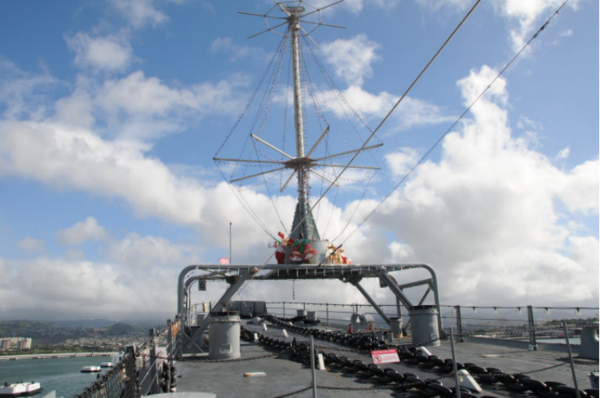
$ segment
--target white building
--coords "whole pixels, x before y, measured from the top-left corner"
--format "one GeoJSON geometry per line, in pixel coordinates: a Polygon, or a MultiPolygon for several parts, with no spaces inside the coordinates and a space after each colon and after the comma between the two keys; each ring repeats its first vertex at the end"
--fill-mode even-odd
{"type": "Polygon", "coordinates": [[[12,349],[25,350],[31,349],[32,340],[31,338],[17,337],[13,337],[9,338],[0,338],[0,350],[8,350],[12,349]]]}

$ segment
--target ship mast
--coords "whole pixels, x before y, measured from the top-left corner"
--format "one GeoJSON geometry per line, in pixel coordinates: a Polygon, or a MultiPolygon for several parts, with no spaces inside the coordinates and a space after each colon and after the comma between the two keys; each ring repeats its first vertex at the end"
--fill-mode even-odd
{"type": "Polygon", "coordinates": [[[305,155],[304,140],[304,129],[302,107],[302,89],[300,75],[300,66],[299,43],[300,20],[299,16],[304,12],[304,7],[289,7],[282,8],[289,14],[289,32],[291,36],[294,91],[294,111],[296,146],[296,157],[297,163],[295,170],[297,175],[298,189],[298,195],[296,208],[290,237],[298,239],[321,240],[310,208],[309,197],[309,190],[308,171],[310,167],[309,160],[305,155]]]}
{"type": "Polygon", "coordinates": [[[293,80],[293,93],[294,123],[296,150],[295,157],[255,134],[250,134],[251,138],[256,142],[264,145],[282,155],[287,159],[280,161],[225,158],[212,158],[217,162],[251,163],[263,167],[275,167],[259,173],[231,179],[229,183],[234,183],[244,180],[286,170],[292,170],[291,174],[279,189],[282,193],[296,174],[297,182],[297,200],[291,232],[289,237],[309,241],[316,241],[321,240],[312,212],[309,200],[309,173],[315,175],[331,185],[338,185],[320,173],[313,169],[317,167],[325,167],[351,169],[380,169],[376,167],[332,164],[328,160],[372,149],[383,145],[379,144],[313,159],[313,154],[323,139],[328,135],[329,127],[322,131],[319,137],[308,151],[305,145],[303,107],[302,67],[300,45],[300,37],[306,37],[314,42],[310,35],[313,31],[322,26],[344,28],[340,26],[322,23],[320,11],[345,1],[339,0],[320,8],[316,8],[301,0],[293,1],[280,1],[274,0],[275,4],[266,14],[258,14],[243,12],[238,13],[265,18],[267,29],[248,37],[249,39],[267,32],[280,33],[276,30],[287,25],[287,31],[282,34],[291,41],[291,45],[293,80]],[[313,27],[308,32],[301,26],[301,22],[313,27]],[[273,12],[283,12],[285,16],[278,15],[273,12]],[[275,26],[269,24],[276,20],[275,26]],[[312,17],[317,17],[316,22],[312,17]],[[308,11],[305,6],[310,7],[308,11]]]}

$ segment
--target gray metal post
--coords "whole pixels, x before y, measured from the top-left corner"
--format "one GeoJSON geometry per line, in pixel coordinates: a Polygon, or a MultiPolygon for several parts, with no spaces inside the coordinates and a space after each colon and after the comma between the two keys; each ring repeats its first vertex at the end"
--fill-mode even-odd
{"type": "MultiPolygon", "coordinates": [[[[232,298],[239,290],[245,282],[247,280],[253,275],[249,270],[240,270],[237,279],[227,290],[211,310],[217,312],[222,311],[232,298]]],[[[210,316],[206,316],[198,326],[198,328],[191,337],[185,343],[184,349],[189,347],[197,342],[201,342],[200,338],[202,334],[208,327],[210,320],[210,316]]]]}
{"type": "Polygon", "coordinates": [[[173,365],[173,351],[174,351],[172,335],[172,324],[171,319],[167,320],[167,349],[168,363],[170,367],[173,365]]]}
{"type": "Polygon", "coordinates": [[[317,393],[316,372],[315,365],[314,344],[314,338],[311,334],[310,339],[310,348],[311,352],[310,354],[311,362],[311,366],[312,384],[313,398],[317,398],[317,393]]]}
{"type": "MultiPolygon", "coordinates": [[[[177,335],[175,339],[175,346],[174,350],[176,358],[180,358],[183,352],[182,338],[182,334],[181,330],[178,330],[177,335]]],[[[175,323],[179,322],[179,329],[181,329],[181,323],[180,316],[178,313],[175,317],[175,323]]]]}
{"type": "Polygon", "coordinates": [[[453,332],[452,328],[449,329],[450,335],[450,339],[451,351],[453,363],[453,371],[455,380],[456,390],[456,398],[461,398],[461,395],[459,379],[456,358],[454,346],[454,339],[453,332]]]}
{"type": "Polygon", "coordinates": [[[330,326],[329,308],[329,305],[330,304],[326,303],[326,314],[327,326],[330,326]]]}
{"type": "Polygon", "coordinates": [[[464,342],[463,336],[462,321],[461,313],[461,309],[460,305],[456,305],[458,306],[455,306],[456,318],[456,324],[458,333],[460,336],[459,340],[460,342],[464,342]]]}
{"type": "MultiPolygon", "coordinates": [[[[384,312],[379,306],[370,296],[362,286],[360,285],[359,280],[351,280],[350,283],[356,287],[358,289],[371,305],[388,325],[390,324],[390,320],[384,312]]],[[[357,312],[358,314],[358,309],[357,312]]]]}
{"type": "Polygon", "coordinates": [[[159,392],[158,376],[157,367],[155,329],[149,329],[150,347],[150,362],[149,366],[150,376],[150,394],[155,394],[159,392]]]}
{"type": "Polygon", "coordinates": [[[566,321],[567,320],[562,320],[565,336],[565,338],[568,349],[569,358],[572,374],[574,385],[576,392],[576,398],[580,398],[580,396],[578,384],[573,360],[572,351],[569,339],[567,326],[566,321]]]}
{"type": "Polygon", "coordinates": [[[533,314],[533,309],[531,305],[527,305],[528,321],[529,328],[530,342],[530,347],[536,352],[538,348],[536,338],[535,326],[533,314]]]}
{"type": "Polygon", "coordinates": [[[286,318],[285,303],[286,302],[282,302],[283,310],[283,318],[286,318]]]}

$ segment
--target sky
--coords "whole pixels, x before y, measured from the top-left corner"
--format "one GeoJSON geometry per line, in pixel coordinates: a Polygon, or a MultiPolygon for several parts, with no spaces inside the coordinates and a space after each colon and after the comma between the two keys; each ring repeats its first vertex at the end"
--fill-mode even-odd
{"type": "MultiPolygon", "coordinates": [[[[289,232],[295,203],[296,183],[280,193],[281,180],[228,183],[237,170],[230,164],[214,163],[213,157],[275,156],[264,146],[249,144],[249,132],[264,131],[265,137],[278,136],[291,118],[285,88],[289,64],[281,66],[282,83],[270,93],[261,113],[248,106],[282,38],[271,32],[247,38],[268,28],[263,18],[237,12],[278,15],[272,1],[134,0],[59,1],[7,0],[0,2],[0,319],[166,319],[175,316],[177,276],[189,264],[212,264],[229,255],[235,264],[273,263],[271,244],[278,231],[289,232]]],[[[442,304],[473,306],[598,306],[599,266],[598,1],[570,0],[461,120],[452,125],[563,2],[554,0],[500,0],[480,4],[372,140],[385,145],[359,158],[356,164],[378,166],[378,173],[350,169],[314,210],[321,235],[342,246],[354,264],[429,264],[436,270],[442,304]],[[406,179],[407,172],[428,154],[406,179]]],[[[346,28],[318,27],[305,41],[334,85],[327,87],[315,79],[314,98],[344,98],[341,105],[320,104],[328,113],[328,154],[359,147],[385,116],[474,3],[470,1],[379,0],[349,0],[321,12],[322,22],[346,28]],[[343,115],[348,113],[363,126],[357,134],[346,128],[343,115]]],[[[235,300],[365,302],[354,288],[340,282],[297,282],[250,282],[235,300]]],[[[381,302],[394,303],[390,293],[373,280],[363,283],[370,294],[381,302]]],[[[196,301],[217,300],[226,285],[210,282],[207,292],[192,295],[196,301]]],[[[326,187],[320,178],[312,177],[311,196],[315,202],[326,187]]],[[[424,278],[418,271],[395,276],[402,282],[424,278]]],[[[306,140],[311,146],[324,128],[312,126],[306,140]]],[[[323,7],[331,2],[315,0],[305,7],[323,7]]]]}

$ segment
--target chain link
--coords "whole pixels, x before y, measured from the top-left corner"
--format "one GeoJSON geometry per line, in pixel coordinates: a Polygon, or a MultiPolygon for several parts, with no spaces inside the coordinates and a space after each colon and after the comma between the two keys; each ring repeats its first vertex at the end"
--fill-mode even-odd
{"type": "Polygon", "coordinates": [[[273,398],[282,398],[296,395],[306,391],[312,388],[312,386],[308,386],[299,390],[282,395],[280,395],[273,398]]]}

